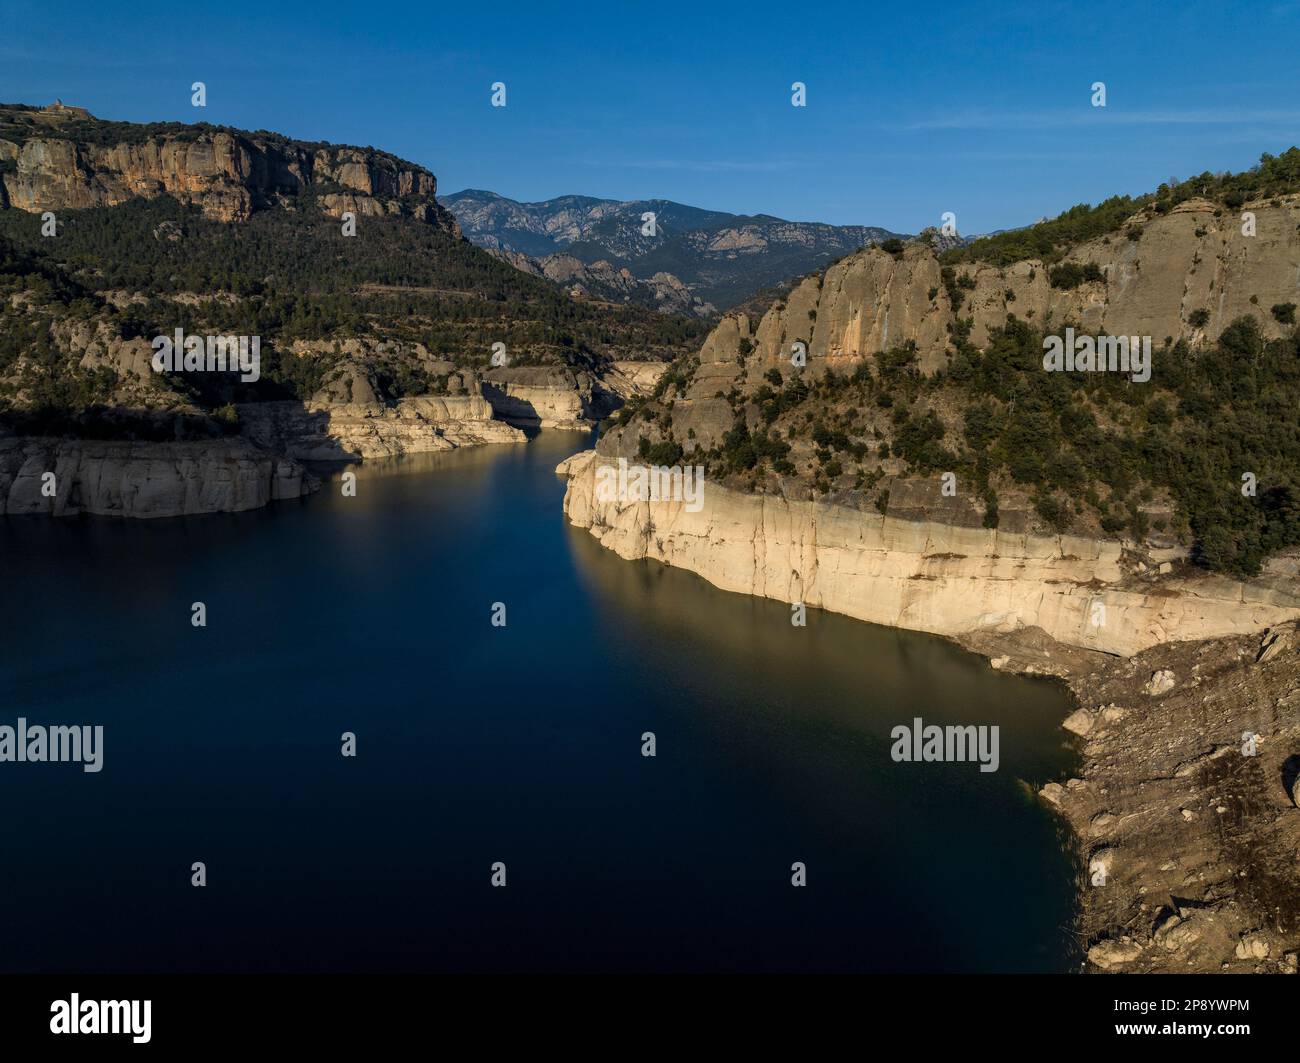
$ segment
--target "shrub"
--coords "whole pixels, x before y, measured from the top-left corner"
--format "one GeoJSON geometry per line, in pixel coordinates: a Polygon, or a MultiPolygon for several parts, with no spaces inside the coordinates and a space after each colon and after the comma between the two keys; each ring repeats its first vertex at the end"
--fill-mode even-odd
{"type": "Polygon", "coordinates": [[[674,466],[680,461],[683,455],[683,447],[674,441],[661,441],[649,447],[644,456],[645,461],[650,465],[661,466],[674,466]]]}
{"type": "Polygon", "coordinates": [[[1105,280],[1104,274],[1096,263],[1081,264],[1068,262],[1052,268],[1049,272],[1049,282],[1052,288],[1071,290],[1086,282],[1100,282],[1105,280]]]}
{"type": "Polygon", "coordinates": [[[984,493],[985,513],[983,519],[983,527],[992,529],[998,527],[1000,520],[998,506],[998,499],[995,491],[990,486],[984,493]]]}
{"type": "Polygon", "coordinates": [[[1068,511],[1054,496],[1043,493],[1035,496],[1034,501],[1035,509],[1041,518],[1058,533],[1063,533],[1069,526],[1069,515],[1068,511]]]}

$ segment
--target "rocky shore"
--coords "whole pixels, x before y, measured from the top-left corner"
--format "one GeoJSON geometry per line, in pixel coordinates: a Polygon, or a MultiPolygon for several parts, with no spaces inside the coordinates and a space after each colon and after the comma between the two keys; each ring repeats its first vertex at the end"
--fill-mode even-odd
{"type": "Polygon", "coordinates": [[[1293,557],[1275,559],[1264,577],[1248,582],[1194,575],[1181,563],[1138,561],[1117,542],[1018,534],[901,520],[823,504],[744,494],[710,484],[704,510],[692,514],[680,503],[627,502],[599,497],[595,487],[601,455],[587,450],[565,461],[556,471],[569,478],[564,505],[568,520],[626,559],[650,558],[693,571],[720,588],[823,608],[878,623],[947,635],[1006,671],[1059,677],[1067,683],[1079,707],[1063,724],[1082,743],[1083,767],[1076,779],[1031,781],[1040,794],[1070,824],[1081,892],[1076,931],[1088,971],[1295,971],[1300,938],[1300,736],[1300,601],[1293,557]]]}
{"type": "Polygon", "coordinates": [[[1084,760],[1079,777],[1046,783],[1039,794],[1071,824],[1081,903],[1075,930],[1089,970],[1137,972],[1296,972],[1300,933],[1300,657],[1295,622],[1256,634],[1158,645],[1127,659],[1104,657],[1066,663],[1067,683],[1080,706],[1064,723],[1081,741],[1084,760]]]}
{"type": "Polygon", "coordinates": [[[557,471],[569,478],[563,506],[568,519],[625,559],[650,558],[693,571],[720,588],[825,609],[875,623],[950,636],[1038,628],[1065,645],[1127,656],[1166,642],[1255,632],[1300,616],[1300,587],[1283,572],[1251,583],[1188,573],[1186,566],[1153,555],[1141,560],[1118,541],[1045,535],[908,520],[816,501],[743,493],[710,482],[698,513],[681,502],[654,503],[602,498],[596,488],[598,468],[612,459],[586,450],[562,463],[557,471]]]}
{"type": "Polygon", "coordinates": [[[70,440],[28,437],[0,439],[0,514],[70,516],[81,514],[145,518],[241,511],[258,508],[274,500],[296,498],[315,490],[320,483],[295,460],[267,453],[241,439],[183,442],[143,442],[70,440]]]}
{"type": "Polygon", "coordinates": [[[416,396],[383,403],[360,375],[346,375],[306,403],[291,401],[244,403],[236,407],[240,435],[218,439],[168,442],[63,439],[25,436],[0,437],[0,514],[71,516],[81,514],[143,518],[240,511],[311,493],[319,484],[302,462],[357,462],[494,444],[523,444],[528,438],[519,426],[591,430],[599,418],[629,397],[647,393],[666,368],[664,363],[620,362],[600,380],[565,370],[507,370],[495,386],[473,382],[457,394],[416,396]],[[332,401],[334,390],[351,397],[352,401],[332,401]]]}
{"type": "Polygon", "coordinates": [[[401,399],[389,406],[378,402],[308,404],[277,402],[240,405],[239,416],[242,432],[257,445],[299,460],[333,461],[384,458],[449,450],[464,446],[524,443],[525,433],[495,418],[491,405],[480,395],[424,396],[401,399]]]}

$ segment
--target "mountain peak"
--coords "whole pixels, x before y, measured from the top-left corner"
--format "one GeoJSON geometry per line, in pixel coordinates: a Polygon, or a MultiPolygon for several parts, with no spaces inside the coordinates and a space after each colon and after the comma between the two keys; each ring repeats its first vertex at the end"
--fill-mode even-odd
{"type": "Polygon", "coordinates": [[[701,303],[727,308],[766,287],[820,268],[868,243],[898,236],[885,228],[863,226],[839,226],[815,222],[791,222],[768,214],[742,215],[696,207],[661,198],[622,201],[570,194],[531,204],[474,189],[441,198],[439,202],[455,215],[468,239],[487,249],[541,260],[562,252],[589,266],[604,260],[645,282],[662,273],[679,279],[701,303]],[[653,228],[643,215],[655,214],[653,228]]]}

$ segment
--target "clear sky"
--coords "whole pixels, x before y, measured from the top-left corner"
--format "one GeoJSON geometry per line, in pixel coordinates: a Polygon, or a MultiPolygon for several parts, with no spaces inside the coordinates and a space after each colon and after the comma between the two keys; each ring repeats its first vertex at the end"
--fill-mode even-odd
{"type": "Polygon", "coordinates": [[[707,208],[916,231],[952,210],[967,234],[1019,225],[1117,192],[1138,193],[1203,170],[1239,170],[1300,141],[1300,2],[1162,3],[1035,0],[1011,3],[673,3],[522,3],[506,0],[360,2],[59,3],[55,0],[0,0],[0,101],[45,104],[57,97],[120,121],[197,120],[385,149],[432,169],[444,193],[475,186],[527,201],[574,193],[622,199],[665,198],[707,208]],[[206,82],[209,105],[200,111],[189,104],[191,82],[206,82]],[[506,83],[507,107],[490,107],[490,85],[506,83]],[[807,107],[791,107],[791,83],[807,85],[807,107]],[[1106,83],[1107,107],[1090,105],[1095,81],[1106,83]]]}

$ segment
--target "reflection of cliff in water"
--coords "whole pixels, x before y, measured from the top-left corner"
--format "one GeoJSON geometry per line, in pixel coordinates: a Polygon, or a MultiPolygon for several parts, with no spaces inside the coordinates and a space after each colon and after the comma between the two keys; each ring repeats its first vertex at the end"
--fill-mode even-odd
{"type": "MultiPolygon", "coordinates": [[[[1007,675],[991,670],[986,661],[939,637],[861,622],[840,615],[808,608],[805,628],[791,625],[791,606],[777,601],[721,591],[694,574],[653,561],[626,561],[602,547],[585,529],[568,528],[568,542],[579,580],[588,589],[612,636],[628,640],[626,648],[681,676],[733,667],[754,684],[753,712],[778,714],[790,712],[885,741],[891,727],[921,715],[929,723],[1000,724],[1005,731],[1024,737],[1023,747],[1049,750],[1065,745],[1058,725],[1069,709],[1065,693],[1055,682],[1007,675]]],[[[1002,769],[1035,778],[1060,767],[1059,757],[1033,757],[1027,762],[1008,761],[1002,769]]]]}

